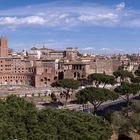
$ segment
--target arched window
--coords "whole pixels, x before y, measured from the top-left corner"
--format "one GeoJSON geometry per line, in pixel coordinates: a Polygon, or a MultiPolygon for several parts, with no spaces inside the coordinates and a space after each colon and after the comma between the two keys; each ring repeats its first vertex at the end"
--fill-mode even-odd
{"type": "Polygon", "coordinates": [[[74,72],[74,79],[76,76],[76,72],[74,72]]]}
{"type": "Polygon", "coordinates": [[[80,73],[77,73],[77,77],[80,78],[80,73]]]}

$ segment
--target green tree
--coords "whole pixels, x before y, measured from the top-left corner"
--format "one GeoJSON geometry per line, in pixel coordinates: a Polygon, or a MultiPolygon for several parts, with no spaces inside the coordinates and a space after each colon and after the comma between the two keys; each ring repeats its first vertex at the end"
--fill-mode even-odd
{"type": "Polygon", "coordinates": [[[0,135],[0,139],[27,139],[28,135],[27,132],[31,130],[26,128],[28,127],[27,126],[29,121],[32,116],[36,115],[37,111],[34,104],[27,102],[22,98],[19,98],[15,96],[8,96],[6,100],[7,101],[0,101],[0,135]],[[26,120],[28,121],[26,124],[26,120]]]}
{"type": "Polygon", "coordinates": [[[116,79],[120,78],[120,82],[122,83],[123,82],[130,82],[128,81],[134,77],[132,73],[126,70],[118,70],[113,73],[113,74],[116,78],[116,79]]]}
{"type": "Polygon", "coordinates": [[[114,89],[114,91],[120,94],[120,95],[124,95],[124,97],[121,97],[127,102],[127,106],[129,106],[130,102],[130,95],[133,94],[133,95],[137,94],[140,90],[140,85],[139,84],[131,83],[122,83],[122,84],[114,89]]]}
{"type": "Polygon", "coordinates": [[[76,95],[77,98],[80,103],[87,103],[88,101],[93,105],[94,109],[93,114],[95,115],[97,110],[101,105],[103,103],[109,100],[114,100],[118,98],[118,95],[113,91],[107,90],[109,89],[97,88],[93,87],[90,87],[86,88],[78,92],[76,95]]]}
{"type": "Polygon", "coordinates": [[[21,98],[14,96],[9,96],[6,100],[2,101],[1,99],[0,102],[0,139],[3,140],[13,139],[24,140],[107,140],[111,137],[112,133],[112,129],[110,125],[110,124],[104,122],[101,118],[92,116],[91,114],[87,114],[79,111],[66,110],[62,110],[53,108],[48,108],[44,110],[37,110],[33,104],[26,101],[22,98],[21,98]]]}
{"type": "Polygon", "coordinates": [[[118,133],[129,135],[131,133],[138,135],[140,139],[140,101],[138,101],[134,103],[128,108],[126,108],[121,111],[113,113],[112,118],[112,122],[113,128],[116,130],[114,131],[118,131],[118,133]]]}
{"type": "Polygon", "coordinates": [[[53,139],[68,140],[75,140],[73,139],[82,140],[95,140],[97,139],[106,140],[109,138],[110,138],[112,132],[111,128],[107,127],[110,125],[103,122],[100,118],[94,117],[91,115],[86,114],[81,112],[66,110],[62,110],[50,109],[52,108],[42,111],[39,115],[39,119],[40,117],[39,123],[42,124],[43,124],[43,128],[44,128],[46,133],[47,131],[50,135],[55,136],[57,137],[53,139]],[[44,118],[46,118],[45,120],[44,122],[44,118]],[[49,126],[49,130],[48,128],[49,126]]]}
{"type": "Polygon", "coordinates": [[[103,89],[107,84],[111,84],[112,85],[116,83],[115,78],[114,76],[108,75],[101,73],[92,73],[94,74],[90,74],[88,77],[89,80],[95,82],[95,86],[98,87],[99,87],[100,84],[103,84],[103,89]]]}
{"type": "Polygon", "coordinates": [[[131,82],[140,84],[140,77],[133,77],[135,78],[131,79],[131,82]]]}
{"type": "Polygon", "coordinates": [[[136,76],[140,76],[140,68],[139,68],[134,72],[136,76]]]}
{"type": "Polygon", "coordinates": [[[61,93],[65,98],[65,107],[67,105],[67,101],[70,96],[70,92],[76,89],[78,89],[79,85],[80,87],[80,82],[76,80],[70,79],[62,79],[64,80],[59,80],[51,84],[52,87],[61,87],[65,89],[66,90],[61,93]]]}
{"type": "Polygon", "coordinates": [[[57,98],[55,94],[53,93],[51,93],[51,98],[53,102],[56,102],[57,100],[57,98]]]}

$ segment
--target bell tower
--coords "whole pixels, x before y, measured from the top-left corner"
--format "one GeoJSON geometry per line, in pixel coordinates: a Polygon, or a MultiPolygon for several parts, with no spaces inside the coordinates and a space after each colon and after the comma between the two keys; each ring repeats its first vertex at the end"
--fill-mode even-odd
{"type": "Polygon", "coordinates": [[[0,57],[8,57],[8,42],[6,37],[0,37],[0,57]]]}
{"type": "Polygon", "coordinates": [[[67,48],[66,51],[66,56],[68,60],[73,61],[77,59],[77,55],[78,53],[77,48],[67,48]]]}

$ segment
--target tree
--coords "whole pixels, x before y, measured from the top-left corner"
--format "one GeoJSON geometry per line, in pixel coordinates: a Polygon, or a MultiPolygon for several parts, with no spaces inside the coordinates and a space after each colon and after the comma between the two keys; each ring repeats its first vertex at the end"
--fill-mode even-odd
{"type": "Polygon", "coordinates": [[[133,77],[135,78],[131,79],[131,82],[140,84],[140,77],[133,77]]]}
{"type": "Polygon", "coordinates": [[[95,86],[98,87],[99,87],[100,84],[103,84],[104,85],[103,88],[108,84],[114,85],[112,84],[116,83],[115,78],[114,76],[108,75],[101,73],[92,73],[94,74],[90,74],[88,77],[89,80],[95,82],[95,86]]]}
{"type": "Polygon", "coordinates": [[[111,137],[112,133],[112,129],[110,125],[110,124],[104,122],[101,118],[92,116],[91,114],[87,114],[79,111],[66,110],[62,110],[53,108],[48,108],[44,110],[38,110],[36,109],[34,104],[28,102],[21,98],[14,96],[9,96],[6,100],[2,101],[1,99],[0,102],[0,140],[17,139],[39,140],[107,140],[111,137]]]}
{"type": "Polygon", "coordinates": [[[124,95],[126,97],[121,97],[127,102],[127,106],[129,106],[130,102],[130,95],[133,94],[133,95],[137,94],[140,90],[140,85],[139,84],[131,83],[122,83],[122,84],[114,89],[114,91],[120,94],[120,95],[124,95]]]}
{"type": "Polygon", "coordinates": [[[6,100],[7,101],[0,101],[0,139],[27,139],[28,135],[28,131],[32,130],[29,128],[32,126],[36,127],[35,126],[35,122],[37,122],[36,115],[37,117],[37,111],[34,104],[30,103],[26,101],[22,98],[21,98],[14,96],[8,96],[6,100]]]}
{"type": "Polygon", "coordinates": [[[139,68],[134,72],[136,76],[140,76],[140,68],[139,68]]]}
{"type": "Polygon", "coordinates": [[[116,78],[120,78],[120,82],[122,83],[123,82],[129,82],[129,79],[132,79],[134,77],[132,73],[126,70],[118,70],[113,73],[113,74],[116,78]]]}
{"type": "Polygon", "coordinates": [[[134,103],[128,108],[126,108],[121,111],[113,113],[112,118],[112,124],[114,129],[119,133],[129,135],[132,133],[136,135],[140,138],[140,101],[138,101],[134,103]]]}
{"type": "Polygon", "coordinates": [[[52,87],[61,87],[65,89],[66,90],[61,93],[65,98],[65,107],[67,105],[67,101],[70,96],[70,92],[73,90],[78,89],[79,85],[80,87],[80,82],[76,80],[70,79],[62,79],[64,80],[59,80],[51,84],[52,87]]]}
{"type": "Polygon", "coordinates": [[[78,92],[76,95],[77,98],[80,103],[87,103],[88,101],[93,105],[94,109],[93,113],[95,116],[96,112],[103,102],[110,100],[114,100],[117,99],[118,95],[113,91],[107,90],[109,89],[97,88],[93,87],[90,87],[86,88],[78,92]]]}
{"type": "Polygon", "coordinates": [[[111,128],[107,127],[108,124],[104,123],[103,120],[99,119],[98,117],[94,117],[91,115],[86,114],[81,112],[66,110],[62,110],[50,109],[52,108],[45,110],[40,113],[39,118],[40,118],[39,122],[45,126],[42,126],[46,129],[45,132],[47,132],[51,134],[56,136],[56,139],[65,140],[75,140],[73,139],[82,140],[92,140],[96,139],[107,140],[108,137],[109,139],[112,132],[111,128]],[[48,132],[48,129],[47,128],[49,124],[51,124],[50,129],[54,128],[53,132],[52,130],[48,132]],[[43,118],[47,118],[45,120],[45,122],[43,118]],[[51,122],[53,123],[50,123],[51,122]],[[103,131],[100,131],[101,130],[103,131]],[[106,133],[108,134],[105,134],[106,133]]]}
{"type": "Polygon", "coordinates": [[[57,98],[55,94],[53,93],[51,93],[51,98],[53,102],[56,102],[57,100],[57,98]]]}

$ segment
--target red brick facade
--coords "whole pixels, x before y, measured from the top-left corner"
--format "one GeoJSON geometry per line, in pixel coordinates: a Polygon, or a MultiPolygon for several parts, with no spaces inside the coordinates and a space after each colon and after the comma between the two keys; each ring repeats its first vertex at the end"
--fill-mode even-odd
{"type": "Polygon", "coordinates": [[[86,62],[80,57],[78,57],[78,53],[76,48],[68,48],[64,51],[57,51],[43,48],[39,54],[40,58],[37,56],[36,58],[36,53],[33,58],[32,55],[28,54],[23,56],[8,56],[8,43],[6,38],[1,36],[0,41],[0,85],[31,85],[37,87],[37,88],[42,87],[49,85],[56,80],[61,79],[67,78],[74,79],[82,79],[87,78],[88,74],[95,73],[95,72],[102,73],[104,72],[108,74],[112,74],[112,72],[118,68],[119,62],[111,59],[103,60],[105,59],[90,59],[86,62]]]}

